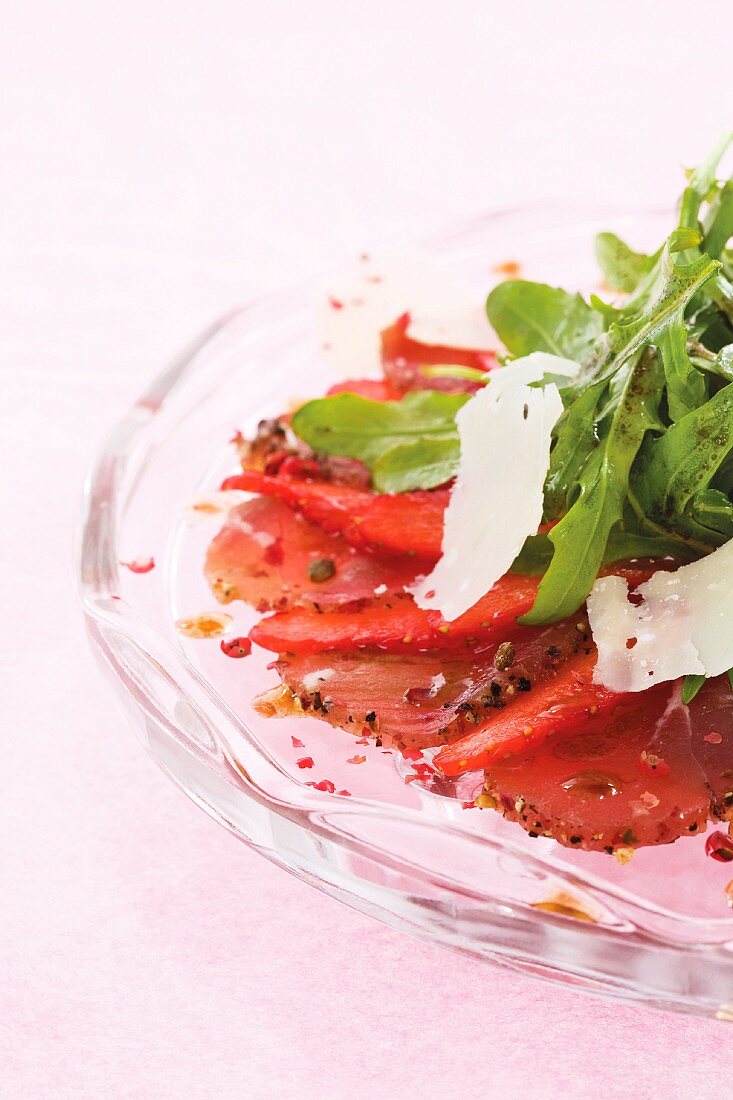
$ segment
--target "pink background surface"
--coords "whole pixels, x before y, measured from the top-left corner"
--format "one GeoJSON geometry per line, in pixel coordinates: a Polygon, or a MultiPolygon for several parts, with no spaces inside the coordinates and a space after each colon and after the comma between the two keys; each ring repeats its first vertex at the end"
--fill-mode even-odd
{"type": "Polygon", "coordinates": [[[727,1026],[594,1001],[414,943],[312,891],[236,843],[173,788],[138,749],[87,651],[73,589],[71,551],[81,480],[102,435],[154,371],[208,319],[251,294],[321,270],[366,247],[408,237],[486,207],[555,196],[662,205],[677,191],[680,164],[694,162],[733,119],[729,48],[733,16],[726,0],[686,3],[622,0],[611,6],[571,2],[333,3],[131,3],[120,5],[29,3],[4,11],[0,59],[3,144],[0,447],[6,472],[2,539],[4,749],[1,848],[0,1095],[11,1097],[275,1097],[408,1096],[714,1097],[733,1073],[733,1043],[727,1026]]]}

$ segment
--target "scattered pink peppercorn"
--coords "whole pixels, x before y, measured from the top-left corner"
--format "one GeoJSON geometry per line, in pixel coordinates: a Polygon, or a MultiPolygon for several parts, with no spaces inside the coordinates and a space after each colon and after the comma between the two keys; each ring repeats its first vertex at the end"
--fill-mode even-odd
{"type": "Polygon", "coordinates": [[[131,572],[137,574],[144,574],[150,572],[155,566],[155,561],[153,557],[147,558],[140,558],[129,561],[123,561],[119,563],[131,572]]]}
{"type": "Polygon", "coordinates": [[[418,749],[402,749],[402,755],[403,759],[413,761],[417,761],[422,759],[423,757],[422,751],[418,749]]]}
{"type": "Polygon", "coordinates": [[[291,742],[293,748],[304,748],[305,746],[303,742],[298,738],[291,736],[291,742]]]}
{"type": "Polygon", "coordinates": [[[733,838],[727,835],[720,830],[716,830],[707,838],[705,846],[706,855],[720,862],[729,862],[733,861],[733,838]]]}
{"type": "Polygon", "coordinates": [[[239,659],[248,656],[251,652],[252,645],[248,637],[237,637],[232,639],[223,639],[220,644],[221,651],[228,657],[239,659]]]}
{"type": "Polygon", "coordinates": [[[344,303],[335,297],[333,296],[329,296],[329,303],[332,309],[336,310],[340,310],[344,308],[344,303]]]}
{"type": "Polygon", "coordinates": [[[314,766],[314,762],[312,757],[308,756],[309,757],[302,757],[296,761],[297,765],[300,769],[309,769],[314,766]]]}
{"type": "Polygon", "coordinates": [[[320,791],[328,793],[336,793],[334,784],[329,780],[323,780],[319,782],[308,782],[306,785],[320,791]]]}
{"type": "Polygon", "coordinates": [[[362,764],[366,762],[366,756],[360,755],[355,755],[354,757],[348,758],[346,762],[350,764],[362,764]]]}

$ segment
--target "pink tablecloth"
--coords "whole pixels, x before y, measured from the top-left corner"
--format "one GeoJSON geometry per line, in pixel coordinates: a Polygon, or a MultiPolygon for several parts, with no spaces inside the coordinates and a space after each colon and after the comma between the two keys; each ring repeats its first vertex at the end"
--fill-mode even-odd
{"type": "Polygon", "coordinates": [[[733,1042],[726,1026],[590,1000],[412,942],[314,892],[236,843],[174,789],[134,743],[87,651],[72,587],[71,549],[81,478],[102,433],[166,356],[214,314],[253,291],[299,276],[385,236],[415,233],[465,211],[549,194],[664,203],[674,192],[678,162],[699,157],[721,127],[730,34],[723,33],[725,4],[647,4],[618,0],[612,12],[571,0],[549,6],[502,3],[318,3],[120,6],[25,4],[7,16],[0,47],[9,116],[3,145],[0,447],[8,485],[2,526],[4,755],[2,789],[0,944],[0,1095],[11,1097],[292,1097],[301,1100],[347,1097],[477,1096],[711,1098],[726,1091],[733,1071],[733,1042]],[[696,59],[694,22],[706,27],[703,71],[691,80],[676,80],[675,71],[696,59]]]}

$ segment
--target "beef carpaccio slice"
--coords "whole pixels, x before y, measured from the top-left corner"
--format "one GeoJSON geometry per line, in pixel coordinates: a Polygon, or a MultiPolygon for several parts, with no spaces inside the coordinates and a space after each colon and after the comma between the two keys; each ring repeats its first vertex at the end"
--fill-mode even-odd
{"type": "Polygon", "coordinates": [[[375,589],[392,594],[396,602],[409,600],[403,593],[404,586],[414,580],[420,565],[415,559],[384,558],[358,551],[337,535],[330,534],[293,511],[277,497],[259,497],[233,508],[225,525],[211,543],[206,557],[205,574],[213,592],[222,604],[241,599],[264,611],[306,605],[319,608],[352,607],[376,599],[375,589]],[[333,577],[314,583],[308,573],[309,565],[317,560],[334,562],[333,577]]]}
{"type": "Polygon", "coordinates": [[[704,773],[711,793],[713,816],[728,821],[733,820],[733,691],[728,676],[724,675],[707,681],[689,706],[689,711],[694,754],[704,773]]]}
{"type": "Polygon", "coordinates": [[[733,746],[733,729],[726,725],[720,741],[707,739],[711,721],[721,729],[730,721],[730,704],[724,704],[721,684],[709,684],[697,706],[688,708],[681,702],[680,683],[653,688],[609,717],[588,720],[584,730],[548,741],[528,756],[515,755],[488,767],[484,787],[505,817],[520,822],[530,833],[549,836],[570,847],[607,851],[671,842],[684,835],[694,835],[705,830],[708,818],[719,816],[725,800],[724,779],[733,746]]]}
{"type": "MultiPolygon", "coordinates": [[[[372,652],[282,655],[275,666],[283,681],[298,700],[305,713],[361,735],[365,727],[366,733],[396,745],[426,747],[444,744],[478,728],[532,690],[532,684],[555,674],[559,665],[583,643],[574,623],[565,622],[526,632],[523,641],[515,643],[515,661],[508,669],[498,669],[494,662],[496,645],[477,657],[460,657],[442,653],[391,655],[372,652]]],[[[283,713],[292,714],[290,706],[283,713]]]]}

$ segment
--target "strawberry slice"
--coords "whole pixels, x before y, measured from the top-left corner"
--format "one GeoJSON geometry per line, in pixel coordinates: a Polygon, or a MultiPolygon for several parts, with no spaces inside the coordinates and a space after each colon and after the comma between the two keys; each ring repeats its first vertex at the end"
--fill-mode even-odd
{"type": "Polygon", "coordinates": [[[506,713],[495,716],[471,734],[440,751],[434,762],[445,775],[456,776],[464,772],[487,767],[490,762],[511,754],[522,753],[540,744],[549,736],[576,729],[593,715],[610,712],[629,697],[591,683],[597,654],[589,636],[585,635],[584,644],[555,673],[534,686],[532,691],[518,699],[506,713]]]}
{"type": "Polygon", "coordinates": [[[332,535],[295,513],[277,497],[259,497],[232,509],[225,525],[209,546],[204,572],[214,593],[221,603],[242,599],[262,611],[291,607],[355,608],[375,599],[375,589],[396,595],[408,603],[402,589],[416,577],[416,559],[382,558],[358,551],[337,535],[332,535]],[[314,581],[312,575],[323,578],[314,581]]]}
{"type": "Polygon", "coordinates": [[[431,365],[461,365],[485,372],[499,366],[495,350],[478,350],[426,344],[409,337],[407,333],[411,319],[409,313],[405,313],[381,333],[381,357],[386,378],[393,387],[401,392],[418,389],[433,389],[445,392],[475,392],[479,385],[464,379],[430,377],[421,373],[421,367],[431,365]]]}
{"type": "MultiPolygon", "coordinates": [[[[366,647],[375,647],[385,652],[422,651],[435,648],[443,650],[477,650],[508,635],[514,637],[519,629],[515,620],[533,606],[540,578],[518,574],[506,574],[472,608],[449,624],[439,612],[420,609],[412,599],[406,597],[396,602],[386,596],[374,602],[355,617],[346,617],[339,613],[319,615],[316,621],[313,611],[301,609],[276,615],[261,621],[252,631],[252,641],[273,652],[312,653],[338,650],[347,652],[366,647]]],[[[624,576],[632,587],[648,578],[653,569],[617,563],[608,570],[624,576]]]]}
{"type": "Polygon", "coordinates": [[[291,507],[332,533],[339,533],[353,546],[389,556],[410,555],[431,563],[439,557],[442,537],[443,515],[449,495],[447,490],[418,491],[393,495],[382,494],[321,481],[296,479],[284,476],[272,477],[255,470],[247,470],[224,480],[221,489],[238,489],[279,497],[291,507]]]}
{"type": "MultiPolygon", "coordinates": [[[[472,658],[443,653],[391,655],[334,653],[284,656],[275,667],[305,712],[360,735],[364,732],[400,745],[434,746],[464,735],[501,708],[517,706],[524,693],[532,694],[532,684],[553,673],[585,641],[572,621],[522,633],[522,641],[516,643],[514,660],[509,668],[497,669],[495,661],[497,646],[472,658]]],[[[291,713],[292,698],[283,700],[284,713],[291,713]]]]}
{"type": "Polygon", "coordinates": [[[517,630],[516,619],[533,605],[539,582],[536,577],[507,574],[470,610],[449,625],[438,611],[423,611],[407,596],[399,600],[383,597],[354,616],[335,613],[318,615],[305,609],[298,609],[264,619],[253,628],[250,638],[259,645],[272,651],[304,654],[336,650],[347,652],[369,646],[388,652],[422,651],[435,648],[443,650],[476,649],[502,639],[509,632],[517,630]]]}
{"type": "Polygon", "coordinates": [[[566,846],[611,853],[617,849],[672,842],[682,835],[694,835],[705,830],[710,806],[710,793],[703,773],[692,752],[690,715],[680,700],[678,685],[663,684],[628,701],[611,716],[601,714],[584,723],[582,730],[547,741],[533,752],[489,763],[484,787],[504,816],[519,823],[533,835],[549,836],[566,846]],[[666,766],[653,772],[639,766],[643,753],[663,759],[666,766]]]}

